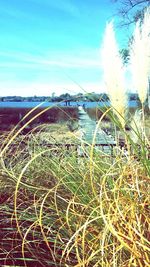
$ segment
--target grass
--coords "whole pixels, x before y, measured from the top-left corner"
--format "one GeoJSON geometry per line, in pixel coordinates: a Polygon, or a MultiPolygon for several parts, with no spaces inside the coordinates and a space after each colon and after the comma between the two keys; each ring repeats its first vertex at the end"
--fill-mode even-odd
{"type": "MultiPolygon", "coordinates": [[[[148,184],[150,171],[149,167],[147,145],[141,140],[138,149],[127,135],[131,150],[129,156],[117,146],[114,150],[114,157],[108,156],[103,152],[98,151],[91,146],[85,147],[86,155],[79,159],[76,151],[71,147],[69,151],[64,148],[56,146],[46,147],[41,146],[39,139],[41,131],[34,133],[34,131],[26,136],[26,144],[20,135],[5,149],[2,143],[0,172],[1,180],[0,192],[1,198],[1,208],[0,212],[1,222],[1,228],[0,261],[1,265],[10,266],[100,266],[149,266],[149,203],[148,184]],[[16,142],[18,146],[12,146],[16,142]]],[[[78,137],[74,135],[78,143],[78,137]]],[[[56,127],[56,131],[58,131],[58,124],[56,127]]],[[[126,135],[126,131],[121,134],[126,135]]]]}
{"type": "Polygon", "coordinates": [[[15,127],[18,123],[20,127],[21,126],[22,126],[26,123],[31,120],[31,122],[27,124],[26,130],[31,130],[41,123],[53,123],[64,122],[70,120],[77,120],[78,118],[78,112],[77,108],[73,107],[62,107],[64,108],[54,106],[46,109],[39,107],[33,108],[35,109],[27,108],[0,108],[0,131],[5,131],[3,130],[9,131],[15,127]]]}
{"type": "MultiPolygon", "coordinates": [[[[112,119],[111,111],[107,112],[101,124],[101,129],[114,136],[116,134],[115,131],[114,122],[112,119]]],[[[98,121],[103,115],[106,112],[107,108],[100,108],[96,107],[98,108],[86,108],[86,110],[91,119],[98,121]]],[[[130,133],[132,129],[132,121],[133,121],[136,110],[141,110],[139,106],[138,108],[131,108],[127,109],[127,117],[126,121],[125,126],[126,131],[130,134],[130,133]]],[[[150,117],[150,112],[147,106],[146,106],[144,110],[145,122],[144,121],[145,127],[146,135],[149,139],[150,138],[150,134],[149,130],[150,126],[150,122],[149,115],[150,117]]],[[[116,125],[118,131],[116,132],[121,136],[119,137],[123,139],[125,136],[126,135],[122,135],[122,133],[116,125]]]]}

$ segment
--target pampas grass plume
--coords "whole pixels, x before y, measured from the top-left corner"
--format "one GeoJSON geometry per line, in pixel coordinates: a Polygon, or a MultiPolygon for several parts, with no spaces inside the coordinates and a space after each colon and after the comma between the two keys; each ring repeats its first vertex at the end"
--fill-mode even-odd
{"type": "Polygon", "coordinates": [[[131,66],[131,70],[133,81],[134,86],[138,93],[141,103],[144,104],[148,94],[149,83],[150,69],[150,9],[149,7],[145,13],[143,22],[141,26],[140,25],[140,21],[137,22],[135,27],[134,36],[130,51],[131,66]]]}
{"type": "Polygon", "coordinates": [[[107,24],[103,42],[102,51],[101,49],[102,64],[104,75],[104,80],[106,84],[107,90],[111,103],[111,104],[114,109],[114,111],[118,117],[120,121],[122,126],[124,127],[125,123],[125,111],[127,107],[127,96],[125,88],[124,77],[124,72],[122,60],[119,51],[115,37],[115,35],[112,22],[111,22],[107,24]]]}

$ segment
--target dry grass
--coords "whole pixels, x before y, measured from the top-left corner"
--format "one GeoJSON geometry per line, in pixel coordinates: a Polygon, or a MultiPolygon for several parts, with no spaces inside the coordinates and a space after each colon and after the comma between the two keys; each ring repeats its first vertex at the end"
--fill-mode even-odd
{"type": "MultiPolygon", "coordinates": [[[[26,138],[28,142],[24,145],[21,135],[9,144],[1,149],[1,165],[0,169],[1,181],[1,214],[1,230],[0,234],[1,240],[1,257],[0,261],[1,265],[24,266],[87,266],[91,267],[96,266],[115,266],[119,267],[126,266],[149,266],[149,193],[148,182],[150,173],[148,159],[148,151],[141,138],[138,147],[128,137],[128,143],[131,149],[129,154],[116,147],[113,157],[108,157],[105,153],[98,151],[90,145],[86,150],[85,157],[77,158],[77,152],[72,148],[68,151],[57,146],[47,147],[41,146],[39,141],[43,133],[40,130],[39,135],[33,132],[26,138]],[[18,145],[13,147],[14,141],[18,145]]],[[[46,130],[50,135],[57,132],[67,130],[66,126],[55,125],[46,130]]]]}
{"type": "Polygon", "coordinates": [[[28,108],[0,108],[0,130],[4,131],[9,131],[19,124],[19,127],[23,126],[26,122],[27,125],[26,130],[31,130],[37,126],[37,125],[45,123],[54,123],[63,122],[71,120],[77,120],[78,118],[78,109],[75,107],[63,107],[50,106],[49,108],[45,108],[35,107],[34,109],[28,108]],[[31,123],[28,123],[27,124],[28,120],[31,123]]]}

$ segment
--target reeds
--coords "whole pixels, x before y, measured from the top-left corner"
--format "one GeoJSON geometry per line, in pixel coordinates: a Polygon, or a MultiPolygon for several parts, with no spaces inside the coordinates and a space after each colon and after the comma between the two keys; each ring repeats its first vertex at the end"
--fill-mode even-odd
{"type": "Polygon", "coordinates": [[[150,70],[150,9],[149,7],[145,13],[144,18],[142,25],[139,20],[136,24],[136,25],[134,33],[133,38],[132,44],[130,49],[131,67],[131,71],[133,79],[133,82],[134,86],[138,93],[141,102],[143,105],[148,95],[149,84],[150,70]]]}
{"type": "Polygon", "coordinates": [[[117,44],[113,27],[113,23],[112,22],[107,24],[102,48],[102,65],[104,73],[104,80],[106,84],[107,89],[114,112],[116,114],[120,121],[122,126],[124,127],[125,123],[125,112],[127,108],[127,93],[125,88],[124,79],[124,70],[122,61],[117,44]]]}
{"type": "Polygon", "coordinates": [[[143,22],[138,21],[136,24],[135,30],[134,32],[132,44],[130,49],[131,67],[131,71],[133,80],[133,84],[138,93],[142,106],[142,130],[143,134],[142,139],[146,139],[145,133],[144,104],[147,98],[149,102],[149,96],[148,96],[150,88],[149,89],[150,83],[149,85],[150,71],[150,8],[147,8],[146,13],[145,11],[143,22]]]}
{"type": "Polygon", "coordinates": [[[117,157],[112,158],[94,149],[92,172],[90,171],[91,163],[90,154],[87,149],[86,157],[82,158],[82,164],[78,162],[76,152],[72,150],[69,153],[54,146],[51,148],[42,148],[36,144],[36,151],[31,155],[27,150],[25,154],[19,147],[13,156],[9,150],[3,157],[5,164],[5,168],[1,166],[1,176],[5,182],[7,193],[4,189],[2,194],[6,196],[1,206],[1,235],[2,241],[0,245],[2,249],[0,263],[2,264],[16,266],[31,266],[35,265],[40,266],[87,266],[91,267],[96,266],[115,266],[119,267],[126,266],[149,266],[149,234],[148,229],[149,221],[148,202],[149,198],[148,193],[148,173],[142,161],[146,156],[142,150],[139,158],[138,151],[134,150],[134,156],[129,160],[121,154],[117,157]]]}

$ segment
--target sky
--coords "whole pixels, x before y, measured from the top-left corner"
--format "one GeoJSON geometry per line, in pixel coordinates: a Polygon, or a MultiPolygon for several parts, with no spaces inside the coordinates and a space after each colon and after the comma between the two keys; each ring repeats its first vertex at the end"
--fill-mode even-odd
{"type": "MultiPolygon", "coordinates": [[[[113,20],[115,25],[118,25],[119,20],[118,16],[116,16],[118,5],[110,0],[0,0],[0,96],[12,95],[29,96],[40,95],[51,96],[53,92],[57,95],[67,92],[71,94],[75,94],[79,92],[96,92],[100,93],[105,91],[100,59],[100,50],[107,21],[113,20]]],[[[129,32],[122,28],[116,26],[116,37],[121,49],[126,46],[129,36],[129,32]]]]}

